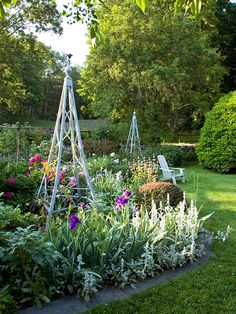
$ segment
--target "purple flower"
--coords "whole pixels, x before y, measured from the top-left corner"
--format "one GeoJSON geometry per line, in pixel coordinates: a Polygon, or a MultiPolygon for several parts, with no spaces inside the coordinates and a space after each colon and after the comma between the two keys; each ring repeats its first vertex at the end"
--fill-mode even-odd
{"type": "Polygon", "coordinates": [[[77,224],[81,224],[81,222],[77,216],[76,215],[72,215],[70,218],[70,230],[74,231],[76,228],[77,224]]]}
{"type": "Polygon", "coordinates": [[[76,186],[77,182],[76,183],[76,178],[74,177],[72,177],[69,182],[68,185],[69,187],[73,187],[76,186]]]}
{"type": "Polygon", "coordinates": [[[8,183],[11,184],[15,184],[16,183],[16,179],[14,177],[10,177],[8,180],[8,183]]]}
{"type": "Polygon", "coordinates": [[[127,197],[124,195],[120,196],[120,197],[116,199],[116,208],[119,209],[123,208],[123,206],[129,202],[127,197]]]}
{"type": "Polygon", "coordinates": [[[124,194],[127,198],[128,197],[132,195],[132,192],[131,192],[126,189],[124,190],[124,194]]]}
{"type": "Polygon", "coordinates": [[[139,205],[135,206],[134,212],[135,211],[137,213],[139,213],[141,209],[140,205],[139,205]]]}
{"type": "Polygon", "coordinates": [[[83,209],[87,208],[87,204],[85,203],[84,202],[81,206],[82,210],[83,209]]]}

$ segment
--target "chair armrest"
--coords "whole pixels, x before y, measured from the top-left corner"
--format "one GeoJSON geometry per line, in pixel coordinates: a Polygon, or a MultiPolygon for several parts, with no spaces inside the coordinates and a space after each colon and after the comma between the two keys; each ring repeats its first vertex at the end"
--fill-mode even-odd
{"type": "Polygon", "coordinates": [[[176,170],[180,170],[184,171],[186,169],[184,168],[178,168],[170,167],[170,169],[176,170]]]}
{"type": "Polygon", "coordinates": [[[161,168],[158,169],[171,172],[174,172],[174,170],[170,169],[171,168],[167,169],[159,167],[161,168]]]}

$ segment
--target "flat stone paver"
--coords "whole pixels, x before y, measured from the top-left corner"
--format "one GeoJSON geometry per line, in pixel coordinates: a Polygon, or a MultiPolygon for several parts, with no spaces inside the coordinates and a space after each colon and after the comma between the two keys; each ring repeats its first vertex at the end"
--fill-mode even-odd
{"type": "Polygon", "coordinates": [[[211,255],[211,237],[208,236],[202,240],[205,246],[205,255],[198,260],[192,263],[189,263],[182,267],[179,267],[173,270],[165,271],[158,276],[153,278],[149,278],[142,281],[139,281],[136,285],[136,289],[132,289],[129,285],[123,289],[120,289],[113,286],[105,287],[96,294],[91,297],[90,301],[86,303],[85,301],[78,297],[74,295],[63,297],[59,299],[54,300],[50,303],[46,305],[41,309],[33,307],[22,309],[17,312],[19,314],[75,314],[82,313],[93,307],[98,305],[107,304],[114,301],[126,299],[129,296],[135,293],[142,291],[179,276],[206,263],[211,255]]]}

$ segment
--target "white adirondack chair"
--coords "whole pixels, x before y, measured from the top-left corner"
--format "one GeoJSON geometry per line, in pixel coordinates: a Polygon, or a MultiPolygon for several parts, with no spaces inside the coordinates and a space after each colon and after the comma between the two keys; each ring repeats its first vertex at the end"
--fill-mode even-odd
{"type": "Polygon", "coordinates": [[[181,178],[183,183],[184,182],[185,182],[184,168],[177,168],[169,167],[164,156],[163,155],[159,155],[157,156],[160,167],[160,169],[162,172],[163,176],[163,180],[172,180],[173,183],[176,184],[176,178],[181,178]]]}

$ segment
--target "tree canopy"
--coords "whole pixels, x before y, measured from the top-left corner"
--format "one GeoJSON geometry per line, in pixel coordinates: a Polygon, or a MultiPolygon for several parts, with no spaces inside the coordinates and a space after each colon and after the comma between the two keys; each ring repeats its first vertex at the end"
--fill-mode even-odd
{"type": "Polygon", "coordinates": [[[161,132],[160,130],[175,130],[179,128],[185,123],[191,124],[194,119],[198,119],[211,108],[217,94],[224,71],[220,64],[221,59],[215,48],[211,48],[208,38],[200,29],[198,22],[187,18],[181,14],[174,16],[168,12],[164,14],[157,9],[155,0],[149,7],[149,14],[144,15],[138,10],[132,10],[128,4],[124,5],[123,1],[108,1],[104,4],[108,7],[100,11],[100,25],[102,32],[107,36],[104,44],[91,50],[87,60],[87,65],[82,73],[81,92],[88,97],[96,114],[100,116],[118,120],[126,116],[130,116],[132,111],[136,110],[142,121],[143,129],[148,128],[150,133],[155,135],[161,132]]]}
{"type": "MultiPolygon", "coordinates": [[[[100,9],[106,7],[104,0],[75,0],[77,1],[69,2],[64,5],[64,9],[62,13],[64,15],[69,19],[71,19],[71,23],[78,21],[85,23],[88,25],[90,36],[93,40],[102,41],[103,39],[103,34],[101,33],[97,17],[97,13],[100,9]]],[[[193,16],[197,16],[201,10],[202,6],[206,4],[208,0],[175,0],[171,1],[165,0],[161,3],[168,6],[170,1],[174,6],[175,12],[184,12],[186,15],[190,12],[193,16]]],[[[18,7],[21,0],[0,0],[0,18],[6,16],[6,9],[13,7],[18,7]]],[[[126,0],[126,3],[130,3],[134,6],[137,6],[144,14],[146,11],[146,7],[153,1],[149,0],[126,0]]],[[[55,3],[55,0],[49,0],[49,3],[55,3]]],[[[32,2],[39,3],[39,1],[35,0],[33,1],[29,1],[32,2]]],[[[156,2],[160,4],[159,0],[156,2]]]]}
{"type": "Polygon", "coordinates": [[[16,8],[11,7],[0,22],[0,39],[1,43],[0,50],[0,102],[1,108],[16,114],[27,115],[33,116],[37,114],[50,116],[54,110],[55,117],[55,93],[58,93],[58,77],[62,81],[64,58],[57,53],[54,52],[48,47],[38,41],[31,31],[47,30],[51,30],[59,34],[62,30],[61,23],[61,16],[56,8],[56,4],[48,0],[35,1],[23,0],[18,0],[16,8]],[[51,103],[51,108],[43,109],[49,100],[51,103]],[[51,89],[47,86],[51,84],[55,85],[51,89]]]}

